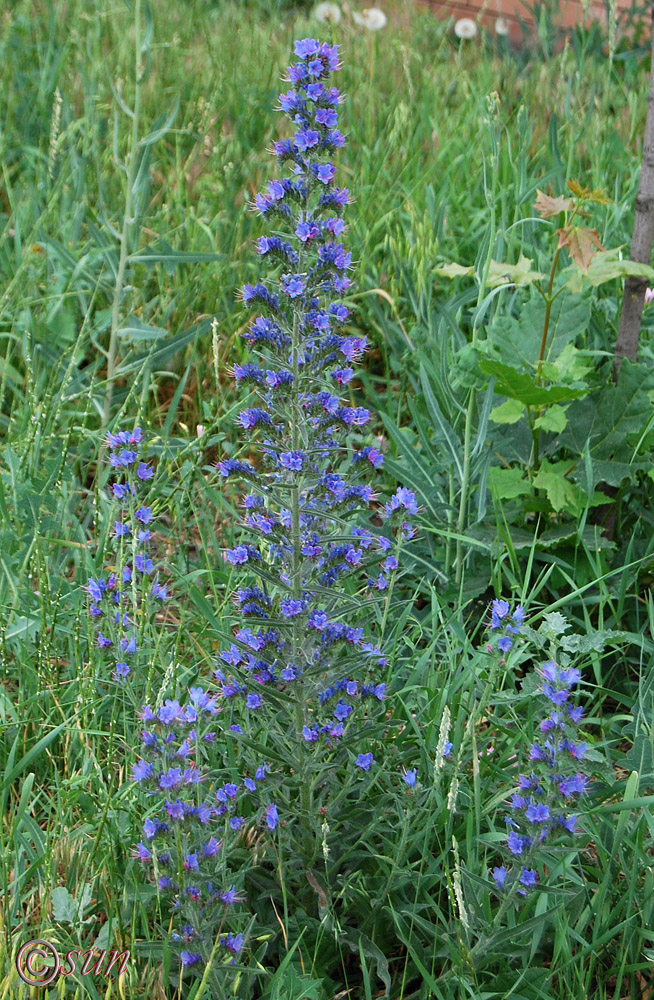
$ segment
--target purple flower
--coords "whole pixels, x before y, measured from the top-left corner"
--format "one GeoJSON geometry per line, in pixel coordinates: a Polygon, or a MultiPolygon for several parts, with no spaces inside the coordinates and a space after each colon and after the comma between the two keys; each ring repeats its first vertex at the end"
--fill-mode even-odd
{"type": "Polygon", "coordinates": [[[415,786],[417,778],[417,769],[413,769],[405,772],[403,779],[409,787],[409,788],[413,788],[415,786]]]}
{"type": "Polygon", "coordinates": [[[180,954],[180,958],[183,966],[188,967],[202,962],[203,961],[201,953],[195,953],[187,951],[182,951],[180,954]]]}
{"type": "Polygon", "coordinates": [[[133,779],[138,782],[147,780],[152,777],[154,773],[154,769],[152,764],[143,760],[142,760],[132,765],[133,771],[133,779]]]}
{"type": "Polygon", "coordinates": [[[363,770],[368,771],[370,767],[374,760],[373,754],[369,752],[364,754],[359,754],[355,762],[355,765],[363,770]]]}
{"type": "Polygon", "coordinates": [[[495,867],[492,871],[493,878],[499,888],[503,888],[508,874],[507,868],[503,865],[499,867],[495,867]]]}
{"type": "Polygon", "coordinates": [[[527,887],[531,887],[535,885],[537,880],[537,875],[536,871],[527,869],[526,867],[523,867],[519,880],[521,884],[527,887]]]}
{"type": "Polygon", "coordinates": [[[270,830],[275,830],[278,823],[278,812],[277,807],[273,802],[266,807],[266,824],[270,830]]]}
{"type": "Polygon", "coordinates": [[[237,954],[241,952],[244,944],[244,939],[242,934],[233,935],[230,931],[225,939],[220,942],[232,953],[237,954]]]}

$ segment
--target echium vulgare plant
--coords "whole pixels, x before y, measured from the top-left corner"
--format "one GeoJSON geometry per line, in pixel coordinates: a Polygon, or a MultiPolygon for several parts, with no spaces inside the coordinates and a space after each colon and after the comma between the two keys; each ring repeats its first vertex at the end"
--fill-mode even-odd
{"type": "Polygon", "coordinates": [[[538,878],[537,870],[530,867],[542,853],[543,849],[558,841],[561,836],[577,833],[574,805],[578,796],[586,790],[587,779],[578,769],[578,763],[585,757],[587,744],[578,740],[576,731],[583,715],[582,708],[571,701],[571,690],[581,679],[581,672],[575,667],[560,667],[552,660],[541,665],[538,672],[542,678],[541,693],[547,713],[538,726],[541,736],[529,749],[530,773],[519,775],[519,784],[512,796],[506,821],[508,832],[506,846],[514,864],[510,869],[504,864],[493,869],[493,879],[500,890],[525,895],[526,890],[536,885],[538,878]]]}
{"type": "Polygon", "coordinates": [[[115,513],[111,530],[113,549],[104,560],[110,573],[88,579],[89,611],[97,623],[96,645],[113,663],[113,679],[123,681],[130,676],[146,639],[146,630],[152,614],[168,597],[166,584],[161,585],[154,575],[154,563],[147,547],[151,539],[152,509],[147,502],[148,486],[154,475],[154,468],[144,459],[142,430],[137,427],[132,432],[122,431],[108,434],[109,461],[113,474],[109,493],[115,513]]]}
{"type": "Polygon", "coordinates": [[[366,338],[348,331],[349,309],[342,299],[350,287],[351,255],[341,241],[349,190],[336,186],[332,154],[346,142],[338,126],[339,91],[328,83],[330,74],[338,68],[338,47],[307,38],[294,44],[298,61],[287,69],[292,88],[280,96],[281,109],[293,123],[294,136],[274,143],[274,153],[291,175],[270,181],[266,192],[256,195],[254,207],[269,224],[271,234],[258,238],[257,249],[271,266],[271,281],[243,287],[243,302],[259,311],[244,334],[254,360],[233,365],[234,380],[254,397],[237,418],[242,428],[258,439],[258,457],[220,461],[220,475],[247,480],[242,537],[225,555],[228,562],[249,572],[249,581],[234,594],[240,620],[215,676],[234,719],[247,719],[247,733],[273,747],[279,764],[280,810],[291,804],[283,824],[295,841],[296,856],[309,865],[316,852],[315,819],[329,813],[330,785],[374,766],[373,727],[363,723],[385,699],[385,685],[378,672],[386,663],[378,644],[361,623],[374,617],[362,594],[381,599],[398,568],[399,549],[415,532],[405,518],[418,512],[414,494],[402,488],[384,505],[360,472],[383,466],[383,454],[363,437],[370,411],[337,395],[355,379],[355,365],[365,352],[366,338]],[[373,533],[370,526],[375,512],[386,529],[373,533]]]}
{"type": "Polygon", "coordinates": [[[232,846],[256,821],[258,811],[260,823],[272,832],[277,827],[277,806],[271,801],[262,809],[261,783],[265,780],[270,766],[262,761],[250,775],[235,783],[221,762],[225,736],[217,720],[219,709],[215,697],[199,686],[190,688],[183,703],[168,698],[158,706],[144,705],[141,715],[144,725],[140,759],[132,765],[133,779],[146,795],[151,807],[143,826],[143,839],[137,844],[133,855],[143,864],[148,879],[155,883],[165,918],[173,917],[172,941],[182,967],[196,966],[201,971],[212,958],[216,973],[226,963],[232,965],[245,946],[249,923],[240,890],[245,869],[242,861],[233,867],[232,846]]]}

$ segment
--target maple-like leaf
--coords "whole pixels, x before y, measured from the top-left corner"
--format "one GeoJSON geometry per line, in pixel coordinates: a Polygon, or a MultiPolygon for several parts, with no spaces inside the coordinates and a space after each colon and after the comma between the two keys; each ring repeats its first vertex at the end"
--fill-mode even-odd
{"type": "Polygon", "coordinates": [[[597,250],[604,251],[597,231],[583,226],[569,226],[558,231],[559,240],[557,246],[567,248],[574,261],[583,272],[587,272],[593,258],[597,250]]]}
{"type": "Polygon", "coordinates": [[[542,218],[550,218],[559,214],[562,212],[574,209],[574,199],[561,196],[552,197],[537,189],[537,198],[533,206],[542,218]]]}
{"type": "Polygon", "coordinates": [[[609,199],[603,189],[595,189],[591,191],[587,188],[582,188],[580,184],[575,180],[571,180],[566,184],[575,197],[581,200],[588,201],[598,204],[611,204],[611,199],[609,199]]]}

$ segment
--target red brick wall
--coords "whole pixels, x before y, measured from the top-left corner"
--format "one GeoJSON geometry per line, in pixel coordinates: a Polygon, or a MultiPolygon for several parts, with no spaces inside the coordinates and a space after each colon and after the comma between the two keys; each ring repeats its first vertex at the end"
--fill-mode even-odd
{"type": "MultiPolygon", "coordinates": [[[[456,19],[467,17],[477,20],[479,18],[484,26],[493,29],[496,20],[501,17],[509,24],[512,38],[519,37],[521,33],[517,15],[527,24],[533,23],[528,6],[519,0],[466,0],[424,0],[431,8],[437,16],[445,18],[452,17],[456,19]]],[[[606,24],[606,9],[603,0],[589,0],[585,5],[579,0],[560,0],[558,7],[560,13],[556,21],[566,28],[596,19],[606,24]],[[584,6],[588,13],[584,17],[584,6]]],[[[618,12],[632,9],[632,0],[617,0],[618,12]]]]}

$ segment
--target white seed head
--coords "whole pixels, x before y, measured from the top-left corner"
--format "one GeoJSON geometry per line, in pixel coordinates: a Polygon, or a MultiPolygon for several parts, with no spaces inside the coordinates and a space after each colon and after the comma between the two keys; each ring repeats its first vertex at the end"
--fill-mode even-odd
{"type": "Polygon", "coordinates": [[[340,23],[342,16],[340,7],[336,3],[330,2],[321,2],[313,9],[313,17],[321,23],[329,23],[335,25],[340,23]]]}
{"type": "Polygon", "coordinates": [[[508,21],[502,17],[498,17],[495,23],[495,31],[498,36],[508,36],[510,29],[508,21]]]}
{"type": "Polygon", "coordinates": [[[352,17],[356,24],[370,31],[376,31],[384,28],[387,23],[387,18],[384,12],[378,8],[373,7],[364,9],[360,12],[352,11],[352,17]]]}
{"type": "Polygon", "coordinates": [[[454,34],[460,39],[465,40],[469,40],[475,37],[478,33],[475,21],[470,18],[461,18],[454,24],[454,34]]]}

